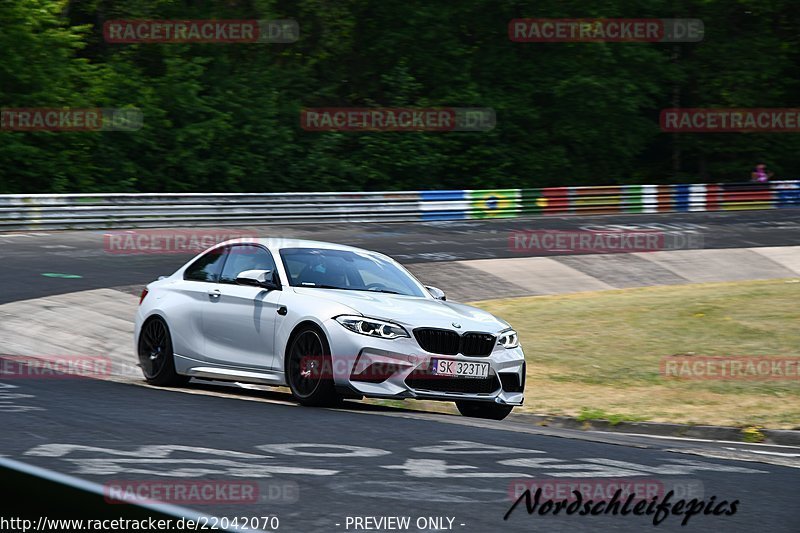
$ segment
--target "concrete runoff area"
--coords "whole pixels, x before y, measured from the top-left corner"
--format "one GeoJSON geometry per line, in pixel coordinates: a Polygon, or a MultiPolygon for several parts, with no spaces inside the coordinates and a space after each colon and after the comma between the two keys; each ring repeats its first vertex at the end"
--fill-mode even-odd
{"type": "MultiPolygon", "coordinates": [[[[447,293],[449,299],[457,301],[474,301],[497,298],[552,294],[662,285],[764,279],[788,278],[800,275],[800,246],[767,247],[663,251],[609,254],[564,255],[545,257],[522,257],[448,261],[405,262],[406,267],[425,284],[439,287],[447,293]]],[[[89,278],[45,281],[40,275],[37,281],[40,286],[59,284],[74,286],[77,291],[98,287],[95,280],[89,278]]],[[[158,273],[169,274],[187,258],[166,255],[160,260],[170,260],[170,265],[158,273]]],[[[115,283],[110,278],[106,287],[125,286],[128,292],[138,294],[145,284],[115,283]]],[[[127,269],[138,271],[145,257],[136,256],[126,259],[127,269]]],[[[23,271],[12,267],[8,275],[13,278],[23,271]]],[[[114,269],[110,269],[103,276],[113,275],[114,269]]],[[[125,276],[128,270],[122,270],[117,277],[125,276]]],[[[37,293],[26,289],[30,297],[37,293]]],[[[99,257],[103,252],[95,252],[99,257]]]]}
{"type": "MultiPolygon", "coordinates": [[[[613,287],[589,275],[583,273],[560,261],[556,258],[529,257],[531,258],[492,259],[473,261],[465,261],[467,265],[508,281],[524,287],[529,291],[529,295],[538,295],[611,289],[613,287]]],[[[469,295],[466,299],[477,300],[469,295]]]]}
{"type": "MultiPolygon", "coordinates": [[[[513,281],[509,281],[508,276],[500,277],[482,268],[471,266],[469,261],[454,261],[450,262],[439,262],[417,263],[404,266],[426,285],[436,287],[446,291],[449,298],[459,301],[526,296],[533,294],[541,294],[513,281]]],[[[505,261],[513,261],[512,258],[505,261]]]]}
{"type": "Polygon", "coordinates": [[[768,258],[772,261],[781,265],[787,269],[800,274],[800,253],[798,253],[800,247],[796,246],[787,246],[785,247],[768,247],[752,248],[751,250],[756,253],[768,258]]]}
{"type": "MultiPolygon", "coordinates": [[[[463,261],[459,263],[528,290],[530,295],[556,294],[624,288],[699,283],[767,279],[790,278],[800,275],[800,246],[735,249],[665,251],[625,254],[564,255],[547,258],[541,257],[463,261]]],[[[444,286],[440,287],[457,300],[472,301],[484,299],[483,292],[473,292],[469,285],[458,279],[452,281],[452,287],[444,286]]],[[[503,293],[495,297],[506,297],[503,293]]]]}
{"type": "Polygon", "coordinates": [[[0,338],[4,339],[2,355],[49,357],[66,357],[78,355],[85,357],[109,358],[112,366],[107,377],[111,379],[125,381],[141,381],[141,373],[138,367],[133,346],[134,316],[138,302],[138,297],[113,289],[100,289],[16,302],[0,306],[0,338]]]}
{"type": "MultiPolygon", "coordinates": [[[[799,273],[783,266],[765,256],[750,249],[735,249],[731,250],[685,250],[678,252],[653,252],[646,254],[638,254],[671,271],[692,283],[784,278],[794,276],[799,273]]],[[[800,247],[793,247],[795,255],[799,253],[800,247]]]]}

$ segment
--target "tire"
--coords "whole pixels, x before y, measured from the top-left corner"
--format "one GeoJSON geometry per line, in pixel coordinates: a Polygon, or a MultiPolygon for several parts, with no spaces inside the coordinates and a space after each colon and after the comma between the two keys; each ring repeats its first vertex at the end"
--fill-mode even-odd
{"type": "Polygon", "coordinates": [[[138,349],[138,357],[143,374],[148,384],[167,387],[184,385],[189,382],[189,377],[177,373],[175,369],[173,348],[169,329],[165,321],[158,316],[149,320],[143,325],[139,336],[138,349]]]}
{"type": "Polygon", "coordinates": [[[503,420],[512,411],[513,406],[487,402],[464,400],[455,402],[459,411],[463,416],[470,417],[497,420],[503,420]]]}
{"type": "Polygon", "coordinates": [[[317,328],[308,324],[295,331],[288,345],[285,362],[286,379],[293,396],[303,406],[335,406],[340,404],[343,398],[336,392],[333,377],[330,348],[325,335],[317,328]]]}

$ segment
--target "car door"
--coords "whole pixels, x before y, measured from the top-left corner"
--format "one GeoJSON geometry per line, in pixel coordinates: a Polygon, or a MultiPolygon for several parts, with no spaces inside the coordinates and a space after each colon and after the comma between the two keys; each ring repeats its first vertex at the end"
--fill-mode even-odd
{"type": "Polygon", "coordinates": [[[235,284],[238,273],[248,270],[276,270],[274,258],[267,248],[254,244],[231,245],[216,288],[217,292],[203,309],[203,321],[206,359],[212,362],[229,366],[262,369],[274,368],[274,334],[282,292],[278,290],[268,290],[258,287],[235,284]]]}
{"type": "Polygon", "coordinates": [[[219,279],[227,254],[227,247],[220,247],[208,251],[193,262],[184,271],[183,278],[170,285],[168,289],[170,293],[179,297],[167,299],[170,303],[166,309],[172,337],[173,349],[175,354],[193,359],[204,360],[206,344],[203,321],[203,311],[215,297],[219,279]]]}

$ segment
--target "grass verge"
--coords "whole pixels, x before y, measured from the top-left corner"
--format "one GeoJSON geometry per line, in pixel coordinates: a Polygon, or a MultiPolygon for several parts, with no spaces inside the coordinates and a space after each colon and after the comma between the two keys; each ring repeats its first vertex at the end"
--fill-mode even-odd
{"type": "Polygon", "coordinates": [[[574,416],[582,419],[601,418],[618,421],[633,420],[789,429],[800,429],[800,379],[761,381],[739,380],[693,380],[663,377],[659,368],[662,358],[674,355],[717,356],[800,356],[800,282],[796,279],[668,286],[485,301],[472,304],[508,320],[519,333],[528,363],[525,405],[514,412],[574,416]]]}

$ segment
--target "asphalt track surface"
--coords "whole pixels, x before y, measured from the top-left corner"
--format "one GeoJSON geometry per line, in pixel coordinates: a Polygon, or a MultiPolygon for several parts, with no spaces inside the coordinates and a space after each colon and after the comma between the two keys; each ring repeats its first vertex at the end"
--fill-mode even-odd
{"type": "MultiPolygon", "coordinates": [[[[477,423],[457,416],[419,414],[352,403],[335,410],[298,407],[282,393],[246,393],[242,398],[216,397],[197,387],[192,394],[96,380],[14,380],[16,394],[29,395],[14,401],[31,409],[3,414],[3,453],[15,459],[110,486],[136,480],[162,483],[181,479],[259,482],[261,503],[230,503],[222,501],[190,507],[220,517],[277,515],[281,531],[304,532],[366,531],[346,527],[348,516],[410,516],[413,524],[422,517],[453,517],[452,532],[524,531],[641,531],[653,528],[651,516],[528,516],[523,503],[507,520],[502,519],[511,506],[510,485],[520,480],[579,479],[583,482],[625,480],[676,486],[707,501],[740,500],[735,516],[694,515],[685,528],[680,525],[682,517],[670,515],[654,529],[658,531],[755,531],[795,532],[800,530],[800,517],[796,516],[797,469],[753,462],[714,459],[665,450],[681,448],[673,442],[588,434],[547,435],[548,431],[506,421],[477,423]]],[[[436,531],[414,525],[408,531],[436,531]]]]}
{"type": "MultiPolygon", "coordinates": [[[[263,226],[244,230],[265,237],[307,238],[357,246],[385,253],[404,263],[415,263],[542,255],[530,250],[518,251],[509,246],[509,237],[513,231],[536,230],[580,231],[589,229],[639,231],[644,230],[664,232],[671,238],[700,237],[704,248],[728,248],[800,245],[800,209],[756,211],[589,216],[575,217],[544,217],[478,221],[459,221],[416,223],[299,225],[293,226],[263,226]]],[[[0,282],[0,304],[25,299],[98,288],[146,284],[162,275],[170,275],[194,254],[159,253],[128,255],[108,252],[104,244],[106,231],[65,232],[0,233],[0,256],[3,272],[0,282]],[[65,274],[81,278],[45,277],[41,274],[65,274]]],[[[221,232],[235,232],[238,228],[220,227],[221,232]]],[[[210,228],[195,228],[199,234],[210,228]]]]}
{"type": "MultiPolygon", "coordinates": [[[[797,448],[748,447],[748,453],[737,454],[745,445],[670,440],[539,428],[510,421],[488,422],[447,415],[413,412],[349,402],[337,410],[297,407],[285,393],[193,384],[175,391],[130,384],[84,379],[0,379],[0,455],[104,484],[128,481],[210,480],[255,482],[259,487],[258,503],[236,504],[223,501],[187,507],[219,516],[279,516],[281,532],[392,531],[389,527],[357,528],[346,526],[354,517],[409,516],[412,524],[404,531],[644,531],[800,531],[795,494],[800,486],[797,448]],[[689,491],[688,496],[719,502],[740,500],[734,516],[699,515],[681,527],[681,517],[669,516],[654,528],[651,516],[528,516],[523,503],[504,521],[512,502],[509,489],[518,480],[550,482],[561,479],[598,483],[621,479],[689,491]],[[444,527],[417,527],[417,519],[445,516],[444,527]]],[[[278,228],[259,228],[265,234],[330,240],[380,250],[408,263],[516,256],[508,247],[508,232],[523,229],[565,229],[634,224],[678,232],[700,231],[709,248],[800,245],[800,214],[799,210],[753,212],[555,218],[503,221],[278,228]]],[[[103,251],[103,232],[63,232],[38,235],[2,236],[4,275],[0,284],[0,302],[94,288],[139,284],[175,270],[187,257],[172,255],[117,256],[103,251]],[[46,278],[41,273],[75,274],[82,278],[46,278]]],[[[43,494],[42,514],[46,514],[48,496],[43,494]]],[[[547,393],[528,389],[527,396],[547,393]]]]}

